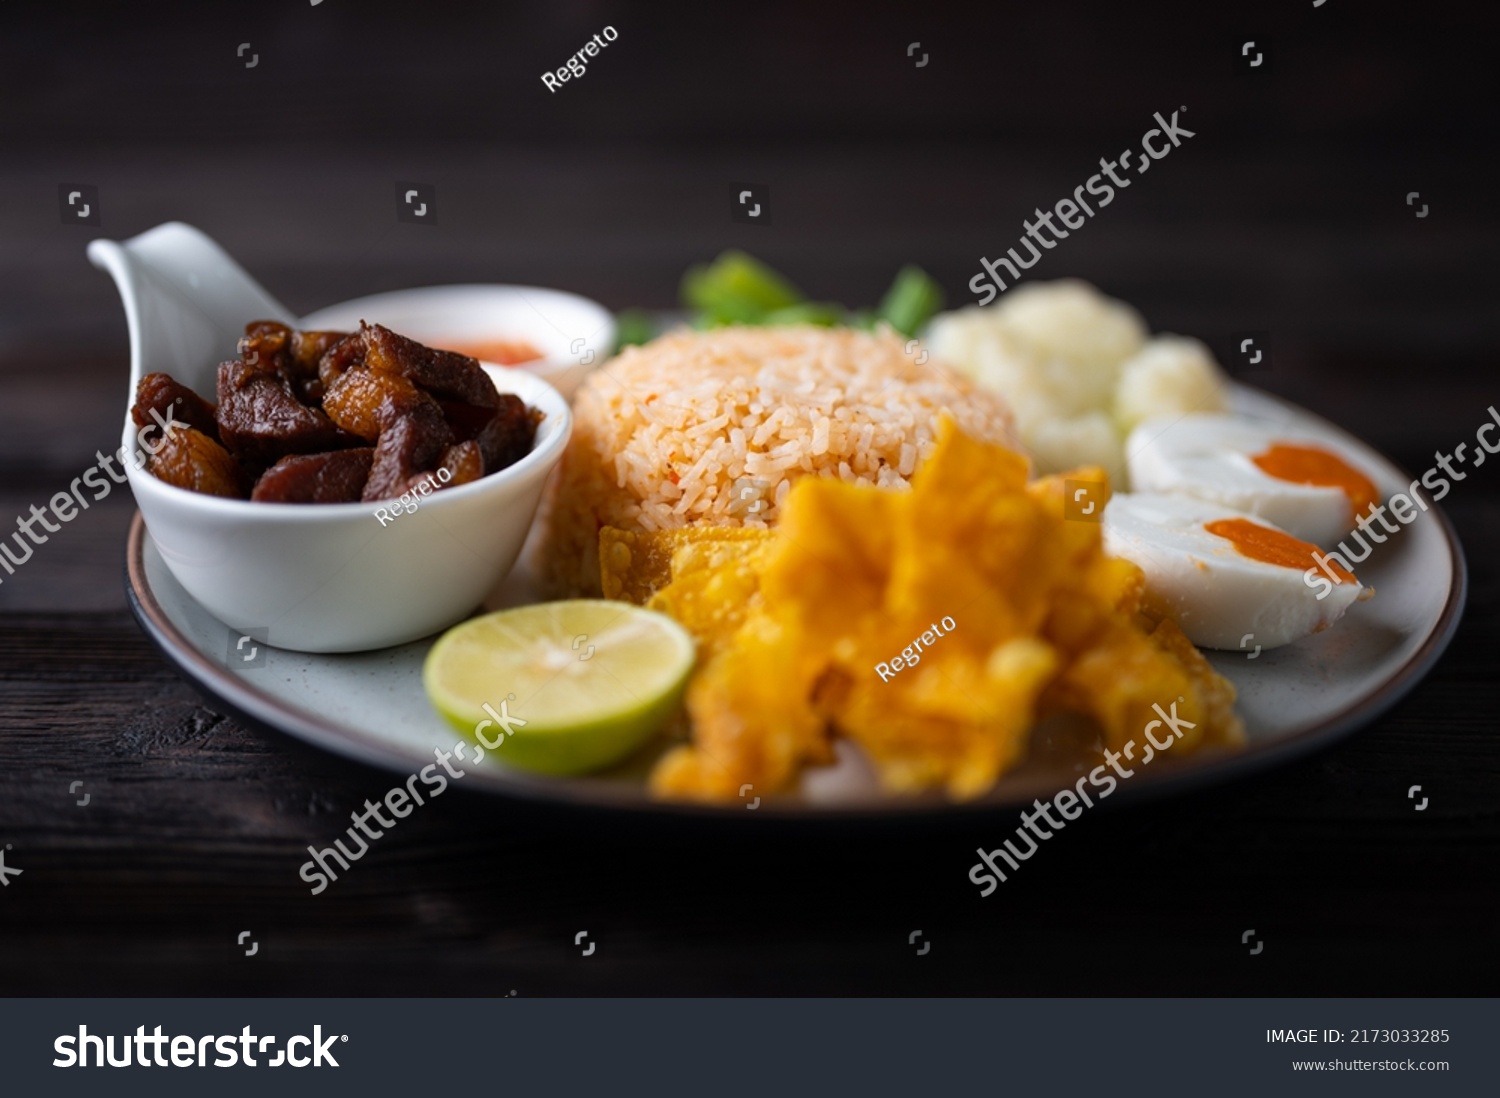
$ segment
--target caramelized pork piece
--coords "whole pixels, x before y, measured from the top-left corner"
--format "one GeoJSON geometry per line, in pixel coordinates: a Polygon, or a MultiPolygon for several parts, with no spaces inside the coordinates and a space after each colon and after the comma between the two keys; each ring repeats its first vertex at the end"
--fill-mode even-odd
{"type": "Polygon", "coordinates": [[[328,503],[360,501],[370,471],[374,453],[373,448],[356,448],[328,453],[284,457],[260,477],[251,494],[252,501],[286,503],[328,503]]]}
{"type": "Polygon", "coordinates": [[[293,383],[293,389],[303,403],[311,407],[321,407],[326,393],[325,387],[319,377],[311,378],[297,378],[293,383]]]}
{"type": "Polygon", "coordinates": [[[439,400],[438,402],[449,425],[453,429],[456,441],[461,442],[476,438],[482,429],[488,425],[495,416],[495,409],[474,406],[458,402],[439,400]]]}
{"type": "Polygon", "coordinates": [[[176,422],[194,428],[217,442],[218,433],[214,406],[201,398],[193,390],[173,380],[168,374],[158,372],[145,375],[138,386],[136,401],[131,410],[132,420],[140,427],[154,426],[161,428],[162,422],[176,422]]]}
{"type": "Polygon", "coordinates": [[[429,408],[442,421],[442,413],[436,402],[403,377],[387,374],[378,374],[362,369],[353,369],[342,374],[331,386],[325,396],[324,407],[333,422],[342,428],[370,442],[374,442],[401,418],[411,414],[420,408],[429,408]]]}
{"type": "Polygon", "coordinates": [[[148,458],[147,469],[158,478],[172,485],[193,491],[230,498],[246,498],[241,469],[236,459],[217,442],[199,430],[190,427],[177,429],[163,435],[163,443],[157,453],[148,458]]]}
{"type": "Polygon", "coordinates": [[[395,498],[406,492],[472,482],[514,463],[531,450],[541,415],[512,394],[500,394],[476,360],[462,354],[429,348],[380,326],[362,322],[359,332],[298,331],[279,321],[261,320],[248,323],[239,345],[242,358],[219,365],[216,407],[163,373],[142,378],[131,413],[137,426],[158,428],[165,440],[148,467],[162,480],[198,492],[265,502],[339,502],[395,498]]]}
{"type": "Polygon", "coordinates": [[[289,347],[289,362],[293,371],[298,377],[311,378],[318,377],[321,360],[332,347],[348,337],[350,333],[315,331],[292,331],[289,347]]]}
{"type": "Polygon", "coordinates": [[[494,416],[481,430],[475,439],[483,455],[485,474],[493,473],[515,463],[532,450],[538,419],[521,399],[512,393],[497,394],[498,406],[494,416]]]}
{"type": "Polygon", "coordinates": [[[397,420],[392,426],[382,432],[376,445],[371,471],[362,494],[362,500],[373,501],[401,496],[415,476],[433,471],[444,452],[452,444],[452,434],[435,403],[429,402],[397,420]]]}
{"type": "Polygon", "coordinates": [[[335,381],[347,371],[363,365],[365,360],[366,343],[363,331],[350,334],[331,345],[324,353],[318,362],[318,375],[326,390],[331,389],[335,381]]]}
{"type": "Polygon", "coordinates": [[[268,465],[289,454],[308,454],[360,446],[362,439],[339,429],[321,410],[300,403],[287,377],[241,361],[222,363],[218,373],[218,406],[216,414],[220,437],[229,450],[247,463],[268,465]]]}
{"type": "Polygon", "coordinates": [[[263,320],[247,323],[245,330],[246,334],[239,340],[237,348],[241,361],[257,369],[291,376],[288,348],[292,335],[290,327],[280,322],[263,320]]]}
{"type": "Polygon", "coordinates": [[[485,475],[484,459],[478,443],[472,440],[462,442],[450,447],[444,452],[438,470],[446,469],[451,476],[439,480],[440,486],[449,487],[476,481],[485,475]]]}
{"type": "Polygon", "coordinates": [[[316,408],[320,405],[325,389],[319,374],[319,364],[322,357],[331,347],[346,337],[347,333],[331,332],[301,332],[275,321],[256,321],[246,325],[246,335],[239,342],[240,358],[249,365],[281,376],[289,382],[289,391],[302,403],[316,408]]]}
{"type": "Polygon", "coordinates": [[[293,379],[293,388],[303,403],[316,407],[321,406],[327,388],[320,376],[320,363],[324,355],[336,344],[347,337],[348,333],[336,332],[292,331],[288,347],[287,364],[293,379]]]}
{"type": "Polygon", "coordinates": [[[440,398],[485,408],[496,408],[498,394],[493,383],[475,359],[462,354],[430,348],[378,325],[365,325],[360,329],[365,341],[365,367],[373,372],[403,376],[414,384],[440,398]]]}

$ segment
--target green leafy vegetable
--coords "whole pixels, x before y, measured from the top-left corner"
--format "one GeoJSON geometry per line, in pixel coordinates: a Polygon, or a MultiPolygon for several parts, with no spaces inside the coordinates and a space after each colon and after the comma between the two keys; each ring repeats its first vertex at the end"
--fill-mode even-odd
{"type": "Polygon", "coordinates": [[[777,272],[744,253],[731,250],[723,253],[710,265],[694,265],[685,274],[680,289],[684,303],[718,323],[760,323],[767,314],[805,302],[805,295],[777,272]]]}
{"type": "Polygon", "coordinates": [[[627,308],[617,313],[617,348],[647,343],[658,335],[658,325],[650,313],[645,310],[637,308],[627,308]]]}
{"type": "MultiPolygon", "coordinates": [[[[681,300],[690,312],[689,323],[697,331],[733,324],[773,326],[799,324],[826,326],[844,325],[870,331],[882,322],[911,337],[944,305],[942,288],[917,265],[903,266],[876,311],[865,307],[854,311],[839,303],[809,301],[799,288],[774,269],[740,250],[727,250],[709,264],[694,264],[684,274],[680,288],[681,300]]],[[[658,326],[646,311],[630,308],[619,313],[619,346],[645,342],[658,334],[658,326]]]]}
{"type": "Polygon", "coordinates": [[[944,297],[941,287],[919,267],[908,264],[901,269],[881,302],[879,309],[880,317],[907,336],[914,336],[925,323],[943,307],[944,297]]]}
{"type": "Polygon", "coordinates": [[[828,327],[836,326],[846,322],[847,311],[842,305],[835,303],[806,302],[777,309],[764,315],[761,322],[768,326],[804,324],[810,324],[828,327]]]}

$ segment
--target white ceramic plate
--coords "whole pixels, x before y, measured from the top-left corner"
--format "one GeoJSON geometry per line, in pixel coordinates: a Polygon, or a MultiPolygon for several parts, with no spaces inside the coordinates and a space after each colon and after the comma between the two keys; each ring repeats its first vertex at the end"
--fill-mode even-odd
{"type": "MultiPolygon", "coordinates": [[[[1459,543],[1446,517],[1435,505],[1378,549],[1358,574],[1378,592],[1374,599],[1355,606],[1337,627],[1293,645],[1260,653],[1209,653],[1211,661],[1236,684],[1249,743],[1237,751],[1205,752],[1157,762],[1120,788],[1129,797],[1227,778],[1297,755],[1353,731],[1393,704],[1433,666],[1456,629],[1464,602],[1466,570],[1459,543]]],[[[359,655],[308,655],[261,647],[249,660],[236,634],[196,603],[173,579],[137,515],[128,543],[127,586],[133,609],[146,631],[185,674],[224,706],[242,717],[369,764],[408,774],[433,761],[435,748],[451,751],[459,738],[428,706],[421,684],[421,665],[432,639],[359,655]]],[[[1034,743],[1031,758],[980,801],[956,807],[937,797],[895,799],[879,795],[860,761],[846,750],[837,766],[810,771],[798,793],[757,803],[769,814],[831,816],[992,810],[1026,804],[1077,780],[1074,770],[1049,760],[1043,744],[1034,743]]],[[[649,799],[642,779],[661,745],[655,745],[612,773],[569,779],[544,778],[505,768],[491,755],[464,771],[463,787],[549,801],[681,813],[743,811],[749,804],[714,807],[665,805],[649,799]]],[[[1238,412],[1296,426],[1310,434],[1340,440],[1374,472],[1386,497],[1413,479],[1364,444],[1316,417],[1254,390],[1237,386],[1234,403],[1238,412]]],[[[523,552],[521,564],[487,602],[491,608],[533,601],[523,552]]]]}

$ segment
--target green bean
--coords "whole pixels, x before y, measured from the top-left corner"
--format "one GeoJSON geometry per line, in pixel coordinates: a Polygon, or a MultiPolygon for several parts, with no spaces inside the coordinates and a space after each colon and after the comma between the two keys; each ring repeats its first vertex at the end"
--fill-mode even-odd
{"type": "Polygon", "coordinates": [[[766,313],[802,303],[806,299],[798,289],[774,270],[742,252],[730,250],[723,253],[710,265],[694,265],[684,274],[680,293],[685,304],[722,322],[759,323],[766,313]]]}
{"type": "Polygon", "coordinates": [[[912,336],[943,306],[944,296],[941,287],[919,267],[908,264],[901,269],[881,302],[879,309],[880,316],[905,335],[912,336]]]}
{"type": "Polygon", "coordinates": [[[847,314],[844,307],[836,303],[808,302],[781,308],[765,314],[761,322],[766,325],[780,325],[809,324],[827,327],[837,326],[845,322],[847,314]]]}

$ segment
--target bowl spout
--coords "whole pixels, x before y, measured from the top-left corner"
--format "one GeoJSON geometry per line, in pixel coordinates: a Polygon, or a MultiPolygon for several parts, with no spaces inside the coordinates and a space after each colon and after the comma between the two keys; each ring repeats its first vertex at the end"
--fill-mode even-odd
{"type": "Polygon", "coordinates": [[[130,401],[142,376],[155,371],[166,372],[209,399],[214,397],[217,363],[231,357],[247,322],[258,318],[293,322],[293,314],[254,280],[211,238],[185,223],[168,222],[121,243],[102,239],[92,241],[86,250],[91,263],[112,275],[126,311],[131,347],[130,401]]]}

